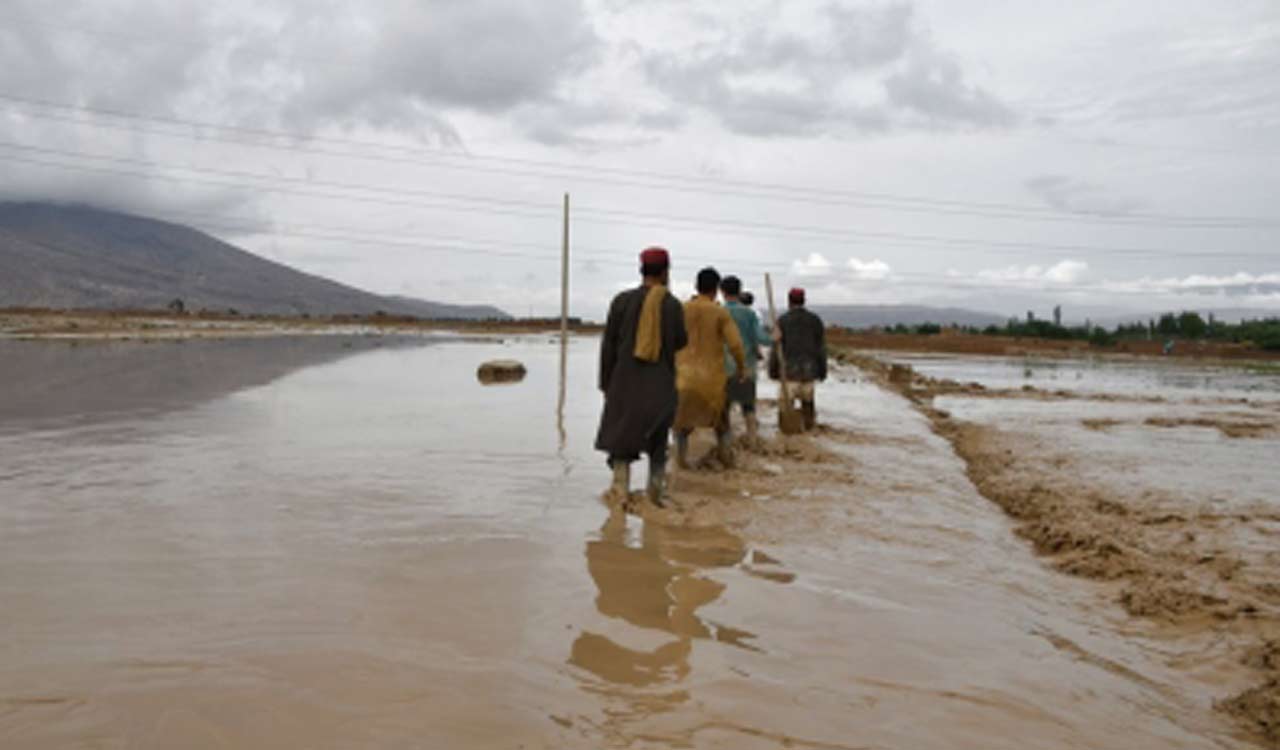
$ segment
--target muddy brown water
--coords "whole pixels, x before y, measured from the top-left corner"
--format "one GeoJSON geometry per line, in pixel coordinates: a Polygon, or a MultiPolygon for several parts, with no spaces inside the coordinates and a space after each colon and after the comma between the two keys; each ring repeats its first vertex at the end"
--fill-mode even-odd
{"type": "Polygon", "coordinates": [[[591,446],[600,404],[594,385],[596,343],[584,337],[571,344],[563,443],[555,411],[559,350],[549,338],[393,341],[334,337],[277,341],[96,344],[0,342],[0,714],[0,748],[702,748],[1224,748],[1253,746],[1211,705],[1237,678],[1187,667],[1180,643],[1125,616],[1102,586],[1062,576],[1034,557],[999,510],[975,491],[950,447],[907,402],[845,369],[819,393],[821,416],[835,432],[817,442],[837,466],[754,456],[727,477],[677,478],[675,493],[705,508],[696,525],[612,518],[599,499],[608,471],[591,446]],[[525,361],[530,374],[519,384],[490,389],[475,381],[477,364],[502,357],[525,361]]]}

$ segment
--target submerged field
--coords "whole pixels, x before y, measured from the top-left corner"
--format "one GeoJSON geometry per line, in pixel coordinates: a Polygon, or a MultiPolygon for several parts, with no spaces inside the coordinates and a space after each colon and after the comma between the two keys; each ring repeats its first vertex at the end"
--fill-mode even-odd
{"type": "Polygon", "coordinates": [[[1160,363],[860,354],[839,367],[819,393],[820,431],[787,440],[772,433],[732,471],[677,474],[674,509],[621,516],[600,499],[608,470],[591,445],[601,400],[594,387],[595,340],[575,337],[569,349],[565,410],[557,414],[559,348],[550,337],[326,336],[169,342],[0,341],[0,602],[0,748],[213,747],[1240,748],[1274,745],[1276,632],[1280,478],[1280,381],[1264,373],[1160,363]],[[522,359],[530,375],[518,384],[484,387],[474,377],[483,360],[522,359]]]}

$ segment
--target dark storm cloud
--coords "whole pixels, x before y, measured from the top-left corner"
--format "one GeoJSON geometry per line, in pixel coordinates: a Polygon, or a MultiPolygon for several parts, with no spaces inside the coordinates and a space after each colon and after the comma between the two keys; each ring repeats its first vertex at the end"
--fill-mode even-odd
{"type": "Polygon", "coordinates": [[[656,143],[657,137],[645,133],[671,131],[684,121],[668,111],[648,111],[627,106],[603,97],[594,99],[554,97],[544,101],[522,105],[512,110],[511,118],[525,137],[546,146],[563,147],[585,152],[629,149],[656,143]],[[607,135],[592,134],[599,129],[608,129],[617,123],[634,126],[627,134],[611,133],[607,135]]]}
{"type": "Polygon", "coordinates": [[[10,93],[133,111],[164,112],[199,110],[247,121],[284,123],[306,131],[333,125],[357,125],[411,132],[420,128],[435,136],[454,136],[442,112],[453,108],[498,114],[520,104],[550,99],[561,79],[577,74],[592,63],[598,43],[580,0],[545,0],[536,4],[514,0],[435,0],[431,2],[392,1],[375,4],[273,0],[204,4],[120,0],[116,2],[11,0],[6,5],[7,24],[0,28],[0,88],[10,93]]]}
{"type": "Polygon", "coordinates": [[[299,119],[314,118],[320,121],[352,119],[401,129],[419,120],[422,104],[496,114],[525,103],[551,101],[561,80],[582,72],[593,62],[598,42],[579,0],[554,0],[532,3],[509,0],[442,0],[426,3],[406,1],[379,5],[336,3],[319,13],[311,4],[293,5],[281,28],[282,56],[296,58],[295,68],[302,71],[290,85],[289,112],[299,119]],[[328,66],[317,61],[333,60],[328,66]]]}
{"type": "Polygon", "coordinates": [[[161,181],[130,179],[115,174],[42,167],[26,163],[5,161],[6,152],[0,151],[3,174],[0,178],[0,201],[47,201],[115,210],[214,229],[222,236],[231,237],[255,235],[270,228],[272,223],[263,210],[256,195],[249,191],[161,181]]]}
{"type": "Polygon", "coordinates": [[[1062,175],[1050,174],[1035,177],[1025,181],[1026,188],[1049,206],[1067,213],[1082,213],[1112,215],[1124,214],[1142,208],[1142,203],[1135,199],[1110,195],[1106,189],[1100,186],[1062,175]]]}
{"type": "MultiPolygon", "coordinates": [[[[1110,110],[1119,121],[1142,122],[1165,119],[1212,118],[1247,126],[1275,127],[1280,121],[1280,97],[1276,96],[1277,72],[1280,68],[1280,7],[1272,4],[1265,17],[1256,19],[1253,27],[1243,34],[1238,29],[1224,35],[1207,31],[1192,41],[1185,41],[1172,50],[1173,64],[1141,73],[1123,81],[1124,87],[1113,94],[1110,110]]],[[[1155,44],[1151,49],[1139,50],[1154,57],[1169,58],[1171,50],[1155,44]]]]}
{"type": "MultiPolygon", "coordinates": [[[[159,0],[6,0],[0,30],[0,95],[71,106],[244,126],[276,128],[305,135],[332,129],[370,129],[460,149],[465,138],[454,123],[460,113],[500,116],[519,108],[543,108],[554,117],[560,84],[593,65],[600,44],[580,0],[389,0],[369,4],[319,0],[267,0],[194,3],[159,0]]],[[[247,202],[233,192],[89,172],[80,173],[9,161],[0,175],[0,191],[19,198],[93,202],[104,207],[153,212],[184,206],[217,212],[247,202]]],[[[18,102],[0,100],[0,140],[173,163],[180,144],[125,130],[76,126],[32,115],[49,110],[18,102]]]]}
{"type": "Polygon", "coordinates": [[[753,27],[700,44],[681,54],[650,54],[644,64],[650,82],[679,105],[696,107],[713,115],[730,130],[756,136],[828,134],[846,131],[882,131],[897,127],[951,128],[1005,126],[1014,120],[1012,112],[993,95],[967,81],[958,63],[942,54],[917,30],[911,5],[905,3],[852,7],[831,3],[820,8],[816,23],[804,30],[786,30],[775,17],[758,16],[753,27]]]}
{"type": "Polygon", "coordinates": [[[1015,120],[1013,112],[993,95],[977,86],[966,82],[959,63],[939,54],[925,51],[912,54],[901,69],[885,78],[884,83],[889,102],[897,108],[910,113],[926,126],[944,128],[956,126],[999,127],[1013,124],[1015,120]]]}
{"type": "MultiPolygon", "coordinates": [[[[817,6],[807,23],[789,29],[763,13],[727,33],[708,22],[692,25],[711,38],[674,53],[606,46],[582,0],[430,0],[389,0],[372,5],[333,1],[269,0],[195,4],[142,0],[43,2],[39,0],[9,0],[7,14],[11,22],[0,28],[0,93],[106,108],[311,132],[332,128],[372,128],[459,148],[466,140],[455,124],[460,111],[505,117],[515,130],[544,145],[591,149],[633,146],[684,127],[691,110],[709,112],[731,131],[757,136],[822,134],[844,131],[881,131],[897,127],[999,126],[1013,119],[995,97],[966,79],[958,63],[937,52],[916,25],[911,4],[902,2],[856,7],[833,3],[817,6]],[[594,72],[633,54],[658,97],[644,102],[604,83],[581,84],[594,72]]],[[[693,9],[690,18],[705,18],[712,11],[693,9]]]]}

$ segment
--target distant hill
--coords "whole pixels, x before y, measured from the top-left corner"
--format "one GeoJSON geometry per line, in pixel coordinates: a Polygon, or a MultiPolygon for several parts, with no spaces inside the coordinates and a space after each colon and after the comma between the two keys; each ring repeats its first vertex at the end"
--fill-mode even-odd
{"type": "Polygon", "coordinates": [[[858,329],[877,327],[890,327],[897,324],[918,325],[925,323],[985,327],[989,325],[1004,325],[1009,318],[996,314],[959,308],[899,305],[833,305],[810,307],[814,312],[821,316],[826,324],[858,329]]]}
{"type": "Polygon", "coordinates": [[[396,310],[403,314],[432,319],[510,319],[510,315],[502,310],[492,306],[482,305],[459,305],[434,302],[398,295],[388,295],[383,298],[389,300],[396,310]]]}
{"type": "Polygon", "coordinates": [[[0,203],[0,307],[38,307],[94,309],[132,308],[159,309],[180,298],[188,310],[236,310],[243,313],[286,314],[370,314],[377,312],[435,318],[510,318],[496,307],[451,305],[409,298],[377,295],[273,262],[186,226],[86,207],[39,203],[0,203]]]}

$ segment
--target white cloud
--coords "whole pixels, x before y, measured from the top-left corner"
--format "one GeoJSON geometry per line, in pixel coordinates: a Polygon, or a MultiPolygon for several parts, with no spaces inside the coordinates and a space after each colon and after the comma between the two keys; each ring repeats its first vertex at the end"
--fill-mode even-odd
{"type": "Polygon", "coordinates": [[[1240,296],[1265,296],[1272,297],[1280,295],[1280,273],[1267,273],[1255,274],[1242,271],[1227,275],[1193,274],[1181,277],[1152,278],[1148,277],[1132,280],[1103,282],[1102,287],[1108,291],[1123,293],[1153,293],[1240,296]]]}
{"type": "Polygon", "coordinates": [[[891,266],[879,259],[864,262],[857,258],[850,258],[846,265],[854,278],[860,280],[884,280],[891,274],[891,266]]]}
{"type": "Polygon", "coordinates": [[[806,259],[793,261],[791,269],[792,276],[801,277],[818,277],[827,276],[832,273],[832,264],[822,255],[818,253],[811,253],[806,259]]]}
{"type": "Polygon", "coordinates": [[[1088,264],[1082,261],[1064,260],[1047,269],[1044,274],[1045,279],[1052,282],[1066,284],[1075,283],[1082,280],[1088,273],[1089,269],[1088,264]]]}
{"type": "Polygon", "coordinates": [[[1073,285],[1082,282],[1088,274],[1090,268],[1086,262],[1067,259],[1048,267],[1034,264],[1025,266],[1013,265],[999,269],[984,269],[970,276],[954,270],[948,271],[948,276],[958,281],[970,278],[997,285],[1007,284],[1011,286],[1030,287],[1073,285]]]}
{"type": "MultiPolygon", "coordinates": [[[[848,260],[840,270],[845,271],[842,275],[853,281],[879,281],[887,279],[892,271],[890,265],[879,259],[864,261],[855,257],[848,260]]],[[[791,265],[791,276],[798,278],[811,278],[832,277],[836,275],[837,269],[824,255],[815,252],[809,254],[806,258],[793,261],[791,265]]]]}

